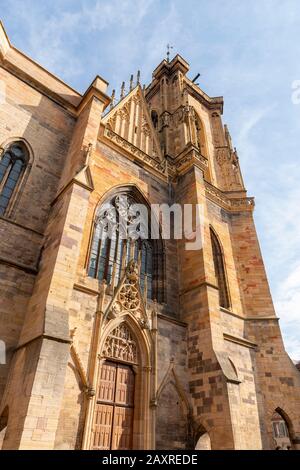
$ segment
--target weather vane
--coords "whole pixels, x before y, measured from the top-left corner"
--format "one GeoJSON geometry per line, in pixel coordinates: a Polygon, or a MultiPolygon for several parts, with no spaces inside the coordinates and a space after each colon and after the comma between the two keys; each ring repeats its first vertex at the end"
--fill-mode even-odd
{"type": "Polygon", "coordinates": [[[166,53],[167,57],[167,62],[169,62],[169,57],[170,59],[169,55],[170,57],[170,49],[174,49],[172,48],[174,47],[169,44],[167,44],[166,48],[167,46],[167,55],[166,53]]]}

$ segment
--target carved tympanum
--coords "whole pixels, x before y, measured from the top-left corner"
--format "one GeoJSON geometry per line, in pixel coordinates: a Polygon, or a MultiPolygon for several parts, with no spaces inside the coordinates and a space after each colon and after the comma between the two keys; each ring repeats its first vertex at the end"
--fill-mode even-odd
{"type": "Polygon", "coordinates": [[[131,332],[125,323],[121,323],[109,334],[107,338],[103,349],[102,356],[108,358],[112,358],[122,360],[128,362],[136,363],[138,359],[137,354],[137,346],[136,342],[131,333],[131,332]]]}

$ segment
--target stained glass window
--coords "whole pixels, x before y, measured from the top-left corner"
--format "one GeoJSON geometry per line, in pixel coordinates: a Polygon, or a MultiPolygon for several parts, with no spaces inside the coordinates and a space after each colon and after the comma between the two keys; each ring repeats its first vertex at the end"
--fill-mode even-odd
{"type": "MultiPolygon", "coordinates": [[[[95,223],[90,255],[88,271],[89,276],[96,278],[100,280],[104,279],[110,284],[117,286],[128,263],[132,258],[138,263],[140,275],[140,285],[142,293],[150,299],[155,298],[158,300],[162,299],[161,293],[158,292],[158,287],[153,285],[153,244],[148,236],[148,218],[148,213],[143,215],[136,211],[132,211],[131,208],[136,202],[132,197],[125,194],[116,196],[98,210],[95,223]]],[[[156,281],[161,278],[162,267],[162,257],[160,257],[161,261],[156,263],[156,271],[161,271],[156,273],[155,277],[156,281]]]]}

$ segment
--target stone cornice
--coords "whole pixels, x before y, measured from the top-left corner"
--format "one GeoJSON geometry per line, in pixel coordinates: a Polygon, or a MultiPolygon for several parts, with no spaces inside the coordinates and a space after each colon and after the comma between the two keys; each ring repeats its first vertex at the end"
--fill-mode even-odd
{"type": "Polygon", "coordinates": [[[187,289],[185,289],[179,292],[179,295],[180,297],[185,295],[192,291],[197,289],[201,289],[202,287],[211,288],[218,290],[218,286],[214,284],[204,281],[205,282],[201,282],[187,289]]]}
{"type": "Polygon", "coordinates": [[[88,294],[88,295],[97,296],[99,295],[101,291],[100,289],[98,290],[90,288],[83,284],[75,283],[73,287],[74,289],[75,290],[88,294]]]}
{"type": "Polygon", "coordinates": [[[205,182],[205,189],[206,197],[210,200],[223,208],[228,211],[233,212],[249,211],[252,212],[255,205],[253,197],[245,197],[239,198],[237,197],[231,198],[224,192],[207,182],[205,182]]]}
{"type": "Polygon", "coordinates": [[[249,317],[243,316],[230,310],[220,307],[220,311],[227,314],[235,317],[243,321],[274,321],[278,322],[280,318],[273,316],[249,317]]]}
{"type": "Polygon", "coordinates": [[[210,97],[204,92],[198,86],[194,84],[187,78],[186,77],[186,82],[188,93],[192,96],[198,101],[202,104],[208,109],[213,110],[218,110],[222,115],[223,111],[224,102],[222,96],[214,97],[210,97]]]}
{"type": "Polygon", "coordinates": [[[232,335],[225,333],[223,333],[224,340],[235,343],[248,348],[256,349],[258,345],[255,343],[244,338],[232,335]]]}
{"type": "Polygon", "coordinates": [[[170,322],[177,325],[182,327],[186,327],[188,326],[187,323],[177,319],[164,314],[158,313],[157,317],[162,320],[169,322],[170,322]]]}
{"type": "Polygon", "coordinates": [[[36,341],[41,340],[47,340],[62,343],[68,344],[72,345],[72,340],[69,338],[55,336],[43,333],[25,342],[18,345],[13,351],[15,352],[23,348],[36,341]]]}
{"type": "Polygon", "coordinates": [[[209,168],[208,160],[205,156],[201,155],[198,149],[192,145],[190,145],[179,154],[175,159],[169,158],[168,161],[168,173],[172,178],[179,174],[184,174],[191,166],[195,165],[203,171],[205,176],[209,175],[208,174],[209,168]]]}
{"type": "Polygon", "coordinates": [[[166,169],[166,165],[165,161],[160,161],[150,156],[111,130],[106,127],[104,131],[103,137],[105,142],[111,142],[116,146],[122,149],[130,159],[135,163],[141,166],[145,166],[146,168],[151,170],[155,175],[159,177],[165,181],[167,181],[166,169]]]}

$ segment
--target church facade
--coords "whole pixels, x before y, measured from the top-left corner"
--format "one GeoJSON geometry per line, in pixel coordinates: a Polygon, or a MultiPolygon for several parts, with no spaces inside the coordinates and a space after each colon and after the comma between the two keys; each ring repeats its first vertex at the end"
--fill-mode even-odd
{"type": "Polygon", "coordinates": [[[0,335],[2,353],[0,357],[0,448],[5,449],[300,449],[300,374],[285,351],[269,288],[253,220],[254,199],[247,196],[236,151],[227,127],[222,124],[223,97],[210,97],[188,78],[189,64],[180,56],[162,61],[153,72],[151,83],[145,88],[132,77],[126,91],[122,85],[120,99],[107,95],[107,82],[98,75],[83,96],[13,47],[1,24],[0,31],[0,335]],[[189,207],[193,210],[192,222],[180,238],[178,229],[189,207]],[[169,208],[170,234],[162,217],[161,207],[169,208]],[[201,244],[192,245],[198,232],[201,244]]]}

